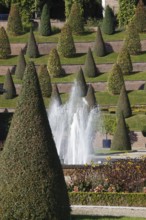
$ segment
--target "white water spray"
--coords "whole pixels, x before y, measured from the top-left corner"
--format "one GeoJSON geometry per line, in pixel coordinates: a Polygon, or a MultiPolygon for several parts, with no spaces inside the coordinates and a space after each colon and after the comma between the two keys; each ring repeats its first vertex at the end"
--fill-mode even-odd
{"type": "Polygon", "coordinates": [[[64,162],[64,164],[82,164],[89,163],[91,159],[90,155],[94,153],[93,146],[93,141],[96,133],[95,126],[97,128],[96,123],[100,121],[100,115],[98,107],[94,108],[89,111],[89,108],[85,98],[80,97],[80,91],[76,82],[72,89],[72,91],[69,100],[66,104],[62,105],[58,105],[55,99],[53,103],[52,103],[48,111],[48,115],[50,124],[56,145],[59,156],[64,162]]]}

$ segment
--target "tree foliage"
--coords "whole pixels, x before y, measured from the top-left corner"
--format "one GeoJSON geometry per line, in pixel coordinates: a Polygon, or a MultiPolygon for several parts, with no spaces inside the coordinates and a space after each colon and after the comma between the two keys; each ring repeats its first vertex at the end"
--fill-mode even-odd
{"type": "Polygon", "coordinates": [[[65,57],[69,57],[73,56],[76,52],[76,50],[72,34],[72,31],[69,25],[66,23],[63,28],[62,27],[61,33],[59,37],[57,48],[57,49],[59,53],[60,54],[65,57]]]}
{"type": "Polygon", "coordinates": [[[29,58],[37,58],[39,55],[39,51],[38,46],[36,42],[36,40],[32,29],[31,27],[29,37],[27,45],[26,54],[29,58]]]}
{"type": "Polygon", "coordinates": [[[0,219],[35,219],[66,220],[70,219],[70,211],[68,195],[62,169],[55,145],[52,134],[43,100],[35,67],[33,63],[29,61],[24,76],[23,83],[16,110],[12,120],[8,135],[3,150],[0,155],[0,210],[0,219]]]}
{"type": "Polygon", "coordinates": [[[145,6],[143,0],[139,0],[138,4],[137,4],[134,17],[133,17],[135,25],[138,31],[139,32],[143,32],[145,30],[146,26],[146,11],[145,6]]]}
{"type": "Polygon", "coordinates": [[[101,57],[106,55],[106,48],[102,35],[100,27],[99,26],[97,27],[96,38],[94,46],[94,49],[93,50],[96,56],[101,57]]]}
{"type": "Polygon", "coordinates": [[[114,19],[113,15],[112,10],[109,6],[108,4],[105,9],[105,16],[103,20],[102,27],[102,31],[106,34],[110,35],[113,34],[115,30],[114,19]]]}
{"type": "Polygon", "coordinates": [[[4,59],[8,57],[11,53],[11,49],[9,39],[7,34],[4,28],[2,27],[0,27],[0,58],[4,59]]]}
{"type": "Polygon", "coordinates": [[[16,89],[14,84],[13,79],[11,75],[9,68],[5,76],[5,79],[3,87],[4,93],[3,92],[3,97],[6,99],[11,99],[15,97],[16,97],[16,89]]]}
{"type": "Polygon", "coordinates": [[[90,77],[96,77],[98,74],[97,68],[95,63],[94,58],[90,47],[88,50],[88,51],[85,62],[84,68],[84,72],[85,76],[90,77]]]}
{"type": "Polygon", "coordinates": [[[88,87],[86,98],[86,100],[90,109],[92,109],[96,107],[97,105],[95,94],[93,86],[90,84],[88,87]]]}
{"type": "Polygon", "coordinates": [[[51,35],[51,29],[50,14],[50,9],[48,5],[49,4],[44,4],[42,11],[40,22],[40,34],[43,36],[47,36],[51,35]]]}
{"type": "Polygon", "coordinates": [[[79,92],[79,96],[84,97],[86,96],[87,92],[87,86],[83,72],[82,68],[80,67],[78,74],[77,72],[76,81],[79,92]]]}
{"type": "Polygon", "coordinates": [[[15,72],[16,78],[20,79],[21,81],[23,79],[24,71],[25,71],[26,63],[24,55],[22,50],[20,50],[20,54],[19,54],[16,68],[15,72]]]}

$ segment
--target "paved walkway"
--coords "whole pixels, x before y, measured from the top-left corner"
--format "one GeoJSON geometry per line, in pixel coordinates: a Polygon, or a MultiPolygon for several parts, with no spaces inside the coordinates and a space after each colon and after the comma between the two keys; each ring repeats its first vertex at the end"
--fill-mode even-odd
{"type": "Polygon", "coordinates": [[[142,207],[131,207],[113,206],[88,206],[75,205],[71,206],[72,210],[72,214],[75,215],[89,215],[96,216],[94,215],[105,216],[120,216],[137,217],[141,217],[146,218],[146,208],[142,207]]]}

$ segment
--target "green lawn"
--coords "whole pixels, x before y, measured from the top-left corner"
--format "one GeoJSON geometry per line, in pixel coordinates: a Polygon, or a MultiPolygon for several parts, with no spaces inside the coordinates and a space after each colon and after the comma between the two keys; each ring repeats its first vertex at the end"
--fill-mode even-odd
{"type": "Polygon", "coordinates": [[[101,216],[88,216],[90,217],[86,216],[72,216],[72,218],[70,219],[75,220],[145,220],[146,218],[131,217],[122,217],[108,216],[103,217],[101,216]]]}

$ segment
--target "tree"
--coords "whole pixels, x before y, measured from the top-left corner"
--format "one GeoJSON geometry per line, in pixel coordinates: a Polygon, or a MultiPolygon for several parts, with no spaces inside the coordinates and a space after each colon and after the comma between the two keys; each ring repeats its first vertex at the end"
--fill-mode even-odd
{"type": "Polygon", "coordinates": [[[58,84],[54,84],[53,87],[51,97],[51,102],[50,100],[51,105],[54,101],[56,101],[58,106],[62,105],[62,102],[59,92],[57,85],[58,84]]]}
{"type": "Polygon", "coordinates": [[[109,35],[113,34],[115,30],[114,23],[114,19],[113,15],[112,10],[109,6],[108,4],[105,9],[105,16],[103,20],[102,27],[102,29],[104,33],[109,35]]]}
{"type": "Polygon", "coordinates": [[[87,86],[83,72],[82,68],[80,67],[78,74],[77,72],[76,80],[77,86],[79,90],[79,96],[84,97],[86,96],[87,92],[87,86]]]}
{"type": "Polygon", "coordinates": [[[124,81],[122,73],[120,66],[116,63],[117,64],[114,64],[110,72],[109,73],[108,80],[107,84],[109,93],[114,94],[112,95],[119,94],[120,94],[121,89],[124,83],[124,81]]]}
{"type": "Polygon", "coordinates": [[[4,59],[8,58],[8,57],[11,53],[11,49],[9,39],[5,30],[3,27],[0,27],[0,58],[4,59]]]}
{"type": "Polygon", "coordinates": [[[103,132],[106,136],[106,141],[108,138],[108,134],[111,135],[113,135],[115,131],[117,124],[117,122],[114,116],[113,118],[111,115],[105,114],[102,119],[103,121],[102,130],[102,134],[103,132]]]}
{"type": "Polygon", "coordinates": [[[59,53],[60,54],[65,57],[69,57],[73,56],[76,52],[74,41],[72,36],[72,32],[70,26],[66,23],[63,28],[62,27],[61,33],[59,37],[57,48],[59,53]]]}
{"type": "Polygon", "coordinates": [[[29,58],[37,58],[39,55],[38,45],[37,45],[34,34],[32,29],[31,27],[29,37],[27,45],[26,54],[29,58]]]}
{"type": "Polygon", "coordinates": [[[52,89],[51,80],[48,72],[47,67],[46,65],[40,65],[40,66],[38,70],[38,76],[41,90],[43,97],[50,97],[51,95],[52,89]]]}
{"type": "Polygon", "coordinates": [[[89,47],[85,62],[84,68],[84,72],[85,76],[90,77],[96,77],[98,74],[97,68],[95,63],[91,49],[89,47]]]}
{"type": "Polygon", "coordinates": [[[120,27],[125,26],[127,25],[134,15],[135,11],[136,0],[119,0],[119,8],[118,15],[119,25],[120,27]]]}
{"type": "Polygon", "coordinates": [[[60,58],[56,49],[57,48],[53,48],[50,52],[49,55],[47,69],[48,67],[48,71],[51,77],[60,77],[64,75],[64,72],[61,65],[60,58]]]}
{"type": "Polygon", "coordinates": [[[90,84],[88,87],[86,98],[86,100],[90,109],[92,109],[96,107],[97,105],[95,94],[93,86],[90,84]]]}
{"type": "Polygon", "coordinates": [[[23,31],[23,28],[21,18],[19,11],[19,5],[17,4],[11,4],[11,6],[8,18],[7,29],[8,32],[13,35],[21,35],[23,31]]]}
{"type": "Polygon", "coordinates": [[[24,72],[26,67],[26,63],[24,55],[22,50],[21,49],[18,57],[18,60],[15,72],[16,78],[20,79],[21,81],[23,78],[24,72]]]}
{"type": "Polygon", "coordinates": [[[51,35],[52,30],[51,32],[50,14],[50,9],[48,4],[46,4],[48,3],[44,4],[42,11],[40,22],[40,34],[43,36],[47,36],[51,35]]]}
{"type": "Polygon", "coordinates": [[[131,150],[131,146],[130,139],[128,132],[128,130],[126,126],[125,120],[122,112],[121,112],[118,119],[116,130],[113,137],[111,146],[111,150],[131,150]]]}
{"type": "Polygon", "coordinates": [[[143,32],[146,27],[146,11],[145,6],[143,0],[139,0],[138,4],[137,4],[134,17],[133,17],[135,25],[138,31],[139,32],[143,32]]]}
{"type": "Polygon", "coordinates": [[[126,30],[126,34],[124,42],[124,45],[127,49],[130,55],[135,55],[139,54],[141,50],[141,46],[140,37],[135,25],[134,21],[132,19],[130,23],[129,21],[129,23],[126,30]]]}
{"type": "Polygon", "coordinates": [[[118,56],[117,61],[117,62],[121,68],[123,74],[126,75],[130,74],[132,72],[133,68],[131,58],[129,53],[126,47],[122,47],[122,48],[118,56]]]}
{"type": "Polygon", "coordinates": [[[24,74],[23,83],[16,110],[12,120],[8,135],[3,150],[0,155],[0,211],[0,219],[45,219],[66,220],[70,219],[70,211],[68,195],[61,165],[57,152],[53,138],[46,111],[43,100],[35,67],[33,62],[29,62],[24,74]]]}
{"type": "Polygon", "coordinates": [[[16,89],[14,84],[13,79],[11,75],[9,68],[5,76],[5,79],[3,87],[4,93],[3,92],[3,97],[6,99],[14,99],[12,98],[16,97],[16,89]]]}
{"type": "Polygon", "coordinates": [[[68,22],[72,30],[73,34],[79,35],[83,33],[84,31],[84,20],[81,9],[80,4],[76,2],[75,1],[72,5],[69,17],[68,22]]]}
{"type": "Polygon", "coordinates": [[[104,41],[102,35],[101,31],[99,26],[97,27],[96,38],[94,46],[94,49],[93,50],[96,56],[101,57],[106,55],[106,49],[104,41]]]}
{"type": "Polygon", "coordinates": [[[132,116],[132,112],[129,99],[126,91],[125,85],[123,85],[121,89],[117,105],[117,108],[116,113],[118,117],[121,112],[122,111],[124,118],[126,118],[132,116]]]}

